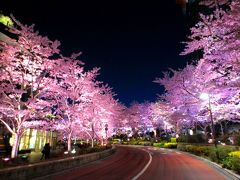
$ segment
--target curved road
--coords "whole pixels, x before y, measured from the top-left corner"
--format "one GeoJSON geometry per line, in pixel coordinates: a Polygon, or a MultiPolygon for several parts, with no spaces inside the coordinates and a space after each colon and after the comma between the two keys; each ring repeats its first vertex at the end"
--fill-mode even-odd
{"type": "Polygon", "coordinates": [[[150,147],[133,148],[129,147],[118,146],[116,152],[112,155],[102,160],[98,161],[76,168],[69,170],[53,175],[47,177],[43,177],[42,179],[63,180],[110,180],[117,179],[122,180],[126,179],[153,180],[157,179],[170,180],[220,180],[229,179],[219,172],[219,171],[203,162],[204,161],[199,160],[180,152],[167,149],[165,149],[150,147]]]}

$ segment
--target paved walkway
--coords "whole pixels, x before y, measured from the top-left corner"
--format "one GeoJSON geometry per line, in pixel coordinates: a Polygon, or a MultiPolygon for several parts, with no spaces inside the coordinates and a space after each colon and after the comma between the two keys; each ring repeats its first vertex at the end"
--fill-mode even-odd
{"type": "Polygon", "coordinates": [[[30,163],[39,162],[41,158],[42,154],[41,152],[32,152],[29,154],[29,158],[28,159],[30,163]]]}
{"type": "MultiPolygon", "coordinates": [[[[40,151],[34,152],[36,151],[32,151],[29,155],[28,153],[28,162],[31,163],[37,163],[35,162],[45,161],[45,159],[41,160],[42,154],[40,151]]],[[[51,159],[51,155],[52,155],[57,152],[54,150],[53,149],[50,153],[50,158],[48,159],[51,159]]]]}

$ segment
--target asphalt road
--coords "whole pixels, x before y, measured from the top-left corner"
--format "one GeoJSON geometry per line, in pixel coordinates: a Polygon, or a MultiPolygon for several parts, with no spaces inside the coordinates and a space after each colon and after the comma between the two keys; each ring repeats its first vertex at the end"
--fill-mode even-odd
{"type": "Polygon", "coordinates": [[[137,180],[135,179],[144,180],[156,180],[154,179],[163,180],[219,180],[228,179],[221,172],[202,161],[194,158],[185,154],[180,152],[167,149],[163,149],[151,147],[132,148],[130,147],[117,147],[117,152],[105,159],[91,163],[90,164],[69,170],[53,175],[44,178],[44,179],[59,180],[121,180],[130,179],[137,180]]]}
{"type": "Polygon", "coordinates": [[[144,173],[144,174],[137,179],[142,180],[148,180],[146,179],[153,180],[157,179],[170,180],[219,180],[230,179],[226,177],[226,176],[216,169],[210,166],[206,163],[200,160],[194,158],[181,152],[169,149],[162,149],[150,147],[148,149],[152,156],[152,161],[150,165],[144,173]]]}

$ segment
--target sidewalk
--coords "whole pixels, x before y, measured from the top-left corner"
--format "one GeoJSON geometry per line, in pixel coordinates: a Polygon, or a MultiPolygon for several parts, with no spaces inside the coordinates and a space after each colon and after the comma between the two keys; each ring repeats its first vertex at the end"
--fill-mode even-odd
{"type": "MultiPolygon", "coordinates": [[[[28,162],[31,163],[41,162],[46,161],[44,158],[41,160],[42,154],[40,151],[34,152],[36,151],[32,151],[29,155],[28,153],[28,162]]],[[[46,160],[60,159],[64,158],[64,157],[63,153],[62,156],[57,155],[57,156],[55,155],[61,153],[61,150],[59,149],[57,150],[52,150],[50,151],[50,155],[49,159],[46,160]]]]}
{"type": "Polygon", "coordinates": [[[33,163],[41,161],[40,158],[41,160],[42,153],[40,152],[31,152],[29,155],[28,159],[29,163],[33,163]]]}

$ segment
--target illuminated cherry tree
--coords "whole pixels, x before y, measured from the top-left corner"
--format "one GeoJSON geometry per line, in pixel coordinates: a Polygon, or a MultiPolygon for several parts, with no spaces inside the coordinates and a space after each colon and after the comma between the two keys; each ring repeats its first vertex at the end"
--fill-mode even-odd
{"type": "Polygon", "coordinates": [[[168,130],[174,127],[176,130],[177,133],[178,131],[178,121],[173,121],[176,120],[171,117],[171,116],[173,113],[173,108],[167,102],[162,100],[158,100],[157,102],[153,103],[151,103],[152,108],[152,123],[155,129],[159,128],[160,129],[165,131],[166,134],[168,130]]]}
{"type": "Polygon", "coordinates": [[[178,121],[191,126],[196,123],[207,124],[207,118],[209,118],[216,123],[224,119],[234,120],[239,119],[239,87],[240,83],[239,72],[239,28],[240,30],[239,21],[240,14],[239,1],[231,1],[231,3],[224,0],[219,1],[205,0],[202,4],[214,9],[211,14],[200,14],[201,19],[195,26],[191,28],[191,34],[182,55],[188,54],[197,51],[199,54],[202,50],[202,58],[194,65],[187,65],[183,70],[172,70],[168,73],[164,73],[164,78],[155,80],[155,82],[159,83],[165,87],[166,91],[163,97],[175,110],[175,115],[172,117],[179,118],[178,121]],[[208,99],[204,101],[200,98],[203,93],[208,94],[208,99]]]}
{"type": "Polygon", "coordinates": [[[33,26],[29,26],[23,25],[18,21],[12,17],[16,27],[9,27],[8,30],[17,37],[16,41],[18,45],[17,46],[13,46],[0,41],[0,70],[1,74],[0,81],[0,120],[11,133],[14,140],[13,143],[11,157],[15,158],[17,155],[19,145],[19,141],[24,132],[27,127],[39,126],[43,127],[43,118],[47,113],[49,111],[43,108],[49,103],[45,101],[42,95],[45,86],[51,84],[51,79],[47,78],[45,69],[48,67],[48,61],[54,54],[59,52],[58,47],[61,44],[57,41],[53,42],[46,37],[42,37],[38,33],[34,31],[33,26]]]}
{"type": "Polygon", "coordinates": [[[240,52],[239,48],[240,44],[239,43],[240,39],[239,34],[240,25],[239,24],[240,18],[239,16],[240,12],[239,8],[240,6],[240,2],[236,0],[228,1],[229,6],[225,11],[220,7],[225,1],[209,1],[215,4],[215,9],[212,14],[203,15],[203,14],[200,15],[201,19],[195,26],[191,28],[191,34],[189,37],[189,41],[186,43],[186,47],[183,53],[183,55],[191,53],[195,51],[202,50],[204,62],[210,64],[209,69],[210,71],[214,71],[218,73],[218,77],[214,79],[218,83],[224,83],[229,86],[234,86],[239,87],[239,74],[240,68],[239,63],[239,56],[240,52]],[[217,4],[215,3],[220,2],[217,4]]]}
{"type": "Polygon", "coordinates": [[[58,117],[55,124],[54,128],[60,132],[66,137],[68,146],[68,151],[71,151],[71,142],[73,137],[75,137],[84,130],[83,126],[83,122],[84,118],[85,108],[89,106],[89,104],[92,100],[92,97],[95,92],[94,80],[97,74],[97,69],[91,70],[93,71],[84,72],[83,67],[83,63],[76,58],[81,54],[73,54],[70,58],[61,56],[61,59],[52,62],[51,68],[49,76],[53,79],[54,83],[51,84],[50,88],[46,87],[46,95],[48,100],[52,102],[54,110],[54,114],[58,117]]]}
{"type": "Polygon", "coordinates": [[[95,139],[100,140],[103,145],[104,138],[106,140],[108,139],[107,138],[111,136],[115,128],[118,127],[120,119],[119,119],[123,107],[122,106],[118,101],[113,98],[115,96],[112,92],[111,88],[108,87],[108,86],[97,83],[100,85],[95,89],[95,93],[92,97],[91,101],[89,105],[86,109],[86,113],[84,114],[86,121],[84,124],[86,131],[91,139],[92,143],[92,147],[93,145],[93,140],[95,139]]]}
{"type": "Polygon", "coordinates": [[[63,57],[58,61],[53,61],[53,65],[51,66],[50,77],[54,79],[54,82],[46,93],[48,94],[48,98],[54,105],[55,109],[54,114],[58,117],[56,121],[55,129],[62,133],[66,138],[68,142],[68,151],[71,151],[71,142],[73,138],[78,138],[91,139],[92,147],[95,138],[103,141],[103,138],[107,138],[111,131],[112,123],[111,121],[116,114],[115,107],[116,102],[113,98],[114,95],[109,87],[100,82],[96,81],[99,69],[97,68],[90,71],[84,72],[82,62],[76,59],[79,54],[73,54],[73,56],[69,58],[63,57]]]}
{"type": "Polygon", "coordinates": [[[240,62],[239,58],[240,52],[239,44],[240,40],[239,33],[240,27],[239,23],[240,19],[240,2],[235,0],[231,1],[212,1],[208,0],[203,2],[202,4],[214,9],[212,14],[200,15],[201,19],[191,30],[191,35],[189,36],[189,40],[186,44],[186,48],[182,54],[188,54],[202,49],[203,55],[202,59],[198,62],[196,70],[198,74],[206,74],[201,78],[205,78],[205,84],[211,84],[211,88],[208,88],[207,92],[211,97],[211,102],[213,106],[216,118],[220,119],[223,118],[234,120],[235,119],[239,119],[239,104],[240,102],[238,97],[240,84],[240,80],[239,76],[240,70],[240,62]]]}

